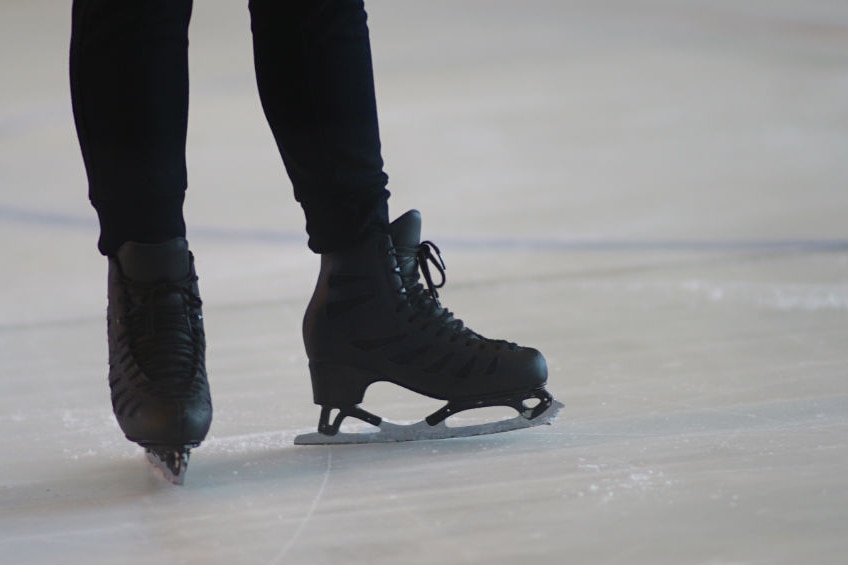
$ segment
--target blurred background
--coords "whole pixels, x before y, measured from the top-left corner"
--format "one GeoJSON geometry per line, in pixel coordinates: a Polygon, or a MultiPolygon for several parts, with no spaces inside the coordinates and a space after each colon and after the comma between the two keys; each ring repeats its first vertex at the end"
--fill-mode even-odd
{"type": "MultiPolygon", "coordinates": [[[[368,2],[385,158],[395,215],[412,206],[422,210],[427,227],[443,237],[493,239],[505,236],[547,245],[600,242],[660,245],[673,242],[828,241],[844,239],[848,168],[848,68],[846,64],[846,5],[841,0],[732,2],[641,0],[633,2],[470,0],[373,0],[368,2]]],[[[0,91],[0,227],[21,242],[3,253],[17,256],[16,269],[3,269],[3,287],[27,288],[40,277],[26,257],[49,257],[85,274],[96,268],[94,213],[88,209],[84,173],[72,126],[66,69],[70,2],[3,0],[0,40],[3,87],[0,91]]],[[[301,246],[303,222],[259,106],[253,77],[248,14],[244,3],[207,0],[195,4],[191,37],[191,107],[188,152],[190,190],[186,210],[192,239],[275,241],[301,246]]],[[[14,288],[1,297],[4,316],[37,316],[14,288]]],[[[66,298],[86,299],[73,287],[66,298]]]]}

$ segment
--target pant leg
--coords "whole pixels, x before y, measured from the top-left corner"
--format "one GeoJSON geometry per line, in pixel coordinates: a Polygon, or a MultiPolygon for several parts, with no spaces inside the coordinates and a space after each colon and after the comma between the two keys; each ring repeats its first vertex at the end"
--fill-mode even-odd
{"type": "Polygon", "coordinates": [[[320,254],[348,246],[374,229],[385,229],[388,224],[387,181],[380,149],[369,34],[363,0],[250,0],[250,5],[256,75],[262,105],[294,188],[294,194],[305,212],[310,249],[320,254]]]}
{"type": "Polygon", "coordinates": [[[75,122],[89,182],[89,198],[97,211],[101,228],[99,250],[111,256],[124,241],[155,243],[186,235],[182,207],[187,182],[185,155],[188,103],[188,27],[192,6],[192,0],[74,0],[72,12],[72,32],[70,62],[71,90],[75,122]]]}

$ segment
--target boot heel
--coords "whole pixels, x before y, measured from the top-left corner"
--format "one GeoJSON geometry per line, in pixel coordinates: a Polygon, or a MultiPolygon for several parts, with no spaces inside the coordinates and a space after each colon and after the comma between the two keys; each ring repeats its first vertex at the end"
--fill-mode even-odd
{"type": "Polygon", "coordinates": [[[353,406],[362,402],[367,388],[370,384],[378,380],[373,372],[335,363],[318,361],[309,361],[309,367],[312,383],[314,403],[318,405],[338,407],[345,406],[353,406]]]}

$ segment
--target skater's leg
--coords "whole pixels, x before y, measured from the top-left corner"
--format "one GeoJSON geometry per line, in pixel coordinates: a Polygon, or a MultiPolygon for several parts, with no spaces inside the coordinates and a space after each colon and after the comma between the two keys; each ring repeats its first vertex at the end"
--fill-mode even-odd
{"type": "Polygon", "coordinates": [[[318,254],[334,250],[357,241],[370,231],[385,230],[388,223],[387,192],[379,139],[369,36],[362,0],[250,0],[256,74],[262,104],[294,188],[295,196],[305,211],[310,248],[318,254]]]}
{"type": "Polygon", "coordinates": [[[70,66],[71,90],[75,121],[89,181],[89,196],[98,213],[101,229],[99,248],[104,255],[113,255],[124,241],[158,243],[185,235],[182,207],[186,185],[185,149],[188,105],[188,83],[187,32],[192,6],[191,0],[75,0],[73,6],[70,66]]]}
{"type": "Polygon", "coordinates": [[[212,409],[205,367],[205,339],[197,279],[185,235],[182,206],[186,184],[185,152],[188,90],[187,35],[192,0],[74,0],[70,69],[74,114],[89,181],[89,194],[101,223],[100,251],[109,257],[108,300],[109,381],[114,413],[127,438],[144,446],[173,482],[182,482],[189,449],[204,440],[211,421],[212,409]]]}
{"type": "Polygon", "coordinates": [[[550,422],[559,406],[544,389],[547,376],[545,359],[537,350],[485,338],[471,330],[440,304],[430,269],[443,270],[435,246],[420,239],[420,214],[411,211],[388,225],[386,177],[382,170],[369,41],[362,0],[251,0],[257,78],[264,108],[306,216],[311,248],[322,255],[318,283],[305,315],[303,330],[316,404],[323,406],[318,434],[298,438],[299,443],[338,441],[338,426],[348,414],[380,426],[382,420],[358,407],[370,383],[385,380],[449,403],[410,432],[367,435],[389,440],[431,438],[489,433],[550,422]],[[506,424],[452,431],[441,425],[448,416],[459,411],[490,405],[507,405],[521,413],[506,424]],[[335,410],[339,416],[329,421],[335,410]]]}

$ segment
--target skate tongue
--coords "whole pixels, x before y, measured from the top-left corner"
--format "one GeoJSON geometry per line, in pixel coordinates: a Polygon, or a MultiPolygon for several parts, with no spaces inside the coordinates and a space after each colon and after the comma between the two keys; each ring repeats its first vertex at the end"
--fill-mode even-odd
{"type": "Polygon", "coordinates": [[[433,243],[428,241],[421,243],[421,216],[418,210],[410,210],[395,220],[390,226],[390,231],[395,249],[400,274],[407,292],[417,300],[422,297],[429,304],[441,308],[437,303],[438,294],[436,289],[444,285],[444,263],[437,248],[433,243]],[[431,269],[427,261],[430,261],[441,274],[442,281],[436,285],[431,277],[431,269]],[[419,273],[423,273],[426,284],[426,290],[419,282],[420,278],[419,273]]]}
{"type": "Polygon", "coordinates": [[[412,209],[399,217],[390,224],[390,231],[394,245],[397,247],[415,247],[419,245],[421,236],[421,225],[422,223],[420,211],[412,209]]]}
{"type": "Polygon", "coordinates": [[[133,242],[127,242],[120,247],[117,253],[117,259],[125,276],[137,282],[150,283],[165,281],[176,281],[186,277],[190,269],[190,261],[187,241],[182,238],[176,238],[160,244],[144,244],[133,242]]]}

